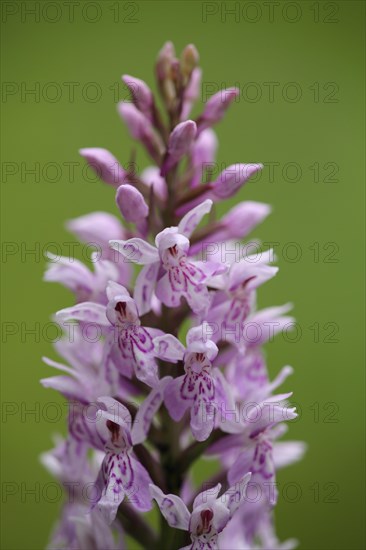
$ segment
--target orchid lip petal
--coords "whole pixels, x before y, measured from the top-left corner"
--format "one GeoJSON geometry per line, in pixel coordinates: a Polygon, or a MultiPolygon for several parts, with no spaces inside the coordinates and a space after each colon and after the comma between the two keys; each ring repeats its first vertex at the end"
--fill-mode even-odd
{"type": "Polygon", "coordinates": [[[110,247],[118,251],[125,259],[125,261],[135,263],[142,265],[150,264],[159,261],[159,254],[157,249],[145,241],[139,238],[133,238],[126,241],[118,240],[109,240],[110,247]]]}

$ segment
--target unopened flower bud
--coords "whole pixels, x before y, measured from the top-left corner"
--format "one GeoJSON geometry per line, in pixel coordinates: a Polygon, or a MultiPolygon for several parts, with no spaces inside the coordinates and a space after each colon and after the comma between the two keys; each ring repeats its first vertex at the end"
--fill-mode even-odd
{"type": "Polygon", "coordinates": [[[144,170],[141,174],[141,179],[148,187],[152,187],[155,194],[158,197],[163,201],[167,200],[168,195],[168,191],[167,186],[165,179],[161,177],[159,168],[154,166],[150,166],[144,170]]]}
{"type": "Polygon", "coordinates": [[[122,80],[125,84],[131,93],[133,103],[137,108],[140,111],[151,120],[152,120],[153,95],[150,89],[146,83],[142,80],[128,75],[123,75],[122,80]]]}
{"type": "Polygon", "coordinates": [[[160,90],[164,100],[168,106],[172,104],[176,97],[176,91],[174,81],[174,74],[173,66],[177,61],[175,57],[175,50],[173,45],[171,42],[167,42],[160,51],[157,59],[156,68],[156,74],[160,90]]]}
{"type": "Polygon", "coordinates": [[[189,152],[197,132],[197,128],[195,122],[191,120],[188,120],[177,125],[172,132],[169,138],[169,141],[167,154],[161,170],[161,175],[164,176],[185,154],[189,152]]]}
{"type": "Polygon", "coordinates": [[[84,148],[79,150],[79,152],[87,161],[89,165],[102,180],[109,184],[117,186],[121,184],[126,179],[127,174],[118,161],[108,150],[101,148],[84,148]]]}
{"type": "Polygon", "coordinates": [[[245,201],[240,203],[230,210],[222,219],[220,223],[225,234],[223,240],[236,239],[242,239],[269,215],[271,211],[270,205],[263,203],[252,201],[245,201]]]}
{"type": "Polygon", "coordinates": [[[164,45],[160,51],[157,58],[156,67],[156,73],[159,81],[163,81],[165,79],[170,75],[172,62],[175,57],[175,51],[174,46],[172,42],[168,41],[164,45]]]}
{"type": "Polygon", "coordinates": [[[199,54],[196,48],[193,44],[188,44],[184,49],[181,56],[181,61],[180,66],[183,77],[187,80],[189,79],[191,75],[193,70],[197,67],[199,60],[199,54]]]}
{"type": "Polygon", "coordinates": [[[180,120],[186,120],[191,112],[192,106],[199,96],[201,80],[202,72],[200,68],[196,67],[192,72],[190,79],[183,93],[183,99],[180,120]]]}
{"type": "Polygon", "coordinates": [[[102,249],[106,247],[108,250],[108,241],[112,239],[115,235],[119,235],[121,239],[125,237],[124,230],[119,219],[107,212],[93,212],[67,221],[66,228],[76,236],[81,241],[85,243],[94,243],[102,249]]]}
{"type": "Polygon", "coordinates": [[[191,161],[194,171],[194,175],[190,183],[191,187],[197,186],[201,181],[203,173],[208,169],[210,165],[213,165],[215,158],[218,142],[215,132],[211,129],[207,128],[197,138],[192,148],[191,155],[191,161]]]}
{"type": "Polygon", "coordinates": [[[235,242],[244,238],[271,213],[271,208],[268,204],[252,201],[244,201],[234,207],[219,221],[212,225],[212,229],[205,232],[200,239],[195,244],[191,245],[191,254],[199,253],[203,248],[204,243],[218,243],[234,241],[235,242]]]}
{"type": "Polygon", "coordinates": [[[158,163],[159,163],[164,150],[164,146],[160,137],[153,128],[151,123],[147,117],[136,108],[132,103],[120,102],[118,106],[119,113],[125,122],[133,138],[142,142],[153,159],[158,163]]]}
{"type": "Polygon", "coordinates": [[[211,188],[213,196],[218,199],[226,199],[234,195],[239,190],[241,186],[245,184],[252,175],[263,168],[263,164],[234,164],[223,170],[218,178],[211,184],[211,188]]]}
{"type": "Polygon", "coordinates": [[[149,209],[141,193],[136,188],[129,184],[124,184],[117,189],[116,196],[116,203],[126,221],[135,223],[148,216],[149,209]]]}
{"type": "Polygon", "coordinates": [[[190,191],[175,212],[177,216],[181,216],[185,214],[203,200],[209,198],[216,202],[230,198],[245,184],[252,175],[263,168],[263,164],[236,164],[230,166],[221,172],[218,178],[214,181],[206,185],[198,186],[190,191]]]}
{"type": "Polygon", "coordinates": [[[213,125],[221,120],[230,104],[234,101],[239,94],[239,88],[229,88],[220,91],[212,96],[207,102],[203,113],[200,117],[198,127],[200,132],[205,128],[213,125]]]}

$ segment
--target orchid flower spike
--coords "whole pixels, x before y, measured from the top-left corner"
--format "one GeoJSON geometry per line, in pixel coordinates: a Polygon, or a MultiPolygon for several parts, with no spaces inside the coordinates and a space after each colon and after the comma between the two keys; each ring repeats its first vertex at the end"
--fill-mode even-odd
{"type": "Polygon", "coordinates": [[[132,97],[118,104],[118,111],[135,143],[131,152],[125,150],[123,164],[108,150],[96,147],[79,149],[88,166],[112,190],[111,205],[117,215],[101,211],[86,213],[67,222],[67,228],[83,245],[77,258],[48,253],[44,281],[61,283],[71,293],[70,304],[51,317],[59,323],[64,335],[53,345],[60,359],[44,358],[45,369],[57,369],[57,374],[42,377],[42,387],[59,392],[68,403],[67,434],[40,460],[63,487],[66,498],[48,548],[124,550],[128,541],[144,549],[197,550],[290,550],[297,544],[293,538],[280,542],[276,534],[273,511],[280,497],[275,485],[278,470],[301,459],[306,449],[301,441],[280,440],[298,413],[291,404],[292,392],[278,393],[278,388],[294,371],[289,365],[270,372],[271,350],[262,347],[275,336],[294,327],[290,304],[257,309],[257,294],[278,272],[274,250],[263,251],[260,241],[240,242],[271,213],[271,206],[245,198],[249,181],[263,168],[263,164],[235,162],[219,170],[215,160],[219,142],[212,127],[222,120],[230,105],[239,104],[239,90],[233,87],[219,91],[206,100],[200,115],[190,115],[200,94],[202,72],[196,47],[189,43],[177,57],[173,43],[168,40],[160,51],[155,65],[156,87],[126,73],[122,79],[132,97]],[[216,456],[218,471],[213,478],[199,480],[205,490],[200,490],[191,473],[202,459],[216,456]],[[149,525],[153,499],[163,519],[159,529],[149,525]],[[142,146],[152,163],[140,172],[141,157],[136,147],[142,146]],[[236,196],[238,200],[224,211],[225,202],[236,196]],[[231,487],[222,493],[218,478],[231,487]],[[154,96],[154,88],[161,95],[159,102],[154,96]]]}

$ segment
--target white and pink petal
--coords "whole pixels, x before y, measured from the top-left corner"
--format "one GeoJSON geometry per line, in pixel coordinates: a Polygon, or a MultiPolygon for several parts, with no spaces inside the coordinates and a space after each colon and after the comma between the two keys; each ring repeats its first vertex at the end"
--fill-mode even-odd
{"type": "Polygon", "coordinates": [[[171,527],[184,530],[188,530],[190,518],[190,513],[181,498],[173,494],[169,494],[165,495],[158,486],[151,484],[150,487],[150,495],[156,500],[161,512],[171,527]]]}

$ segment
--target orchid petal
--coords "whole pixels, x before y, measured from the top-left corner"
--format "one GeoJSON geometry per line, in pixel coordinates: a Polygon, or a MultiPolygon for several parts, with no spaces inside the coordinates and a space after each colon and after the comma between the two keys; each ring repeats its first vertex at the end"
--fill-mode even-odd
{"type": "Polygon", "coordinates": [[[105,326],[109,326],[109,322],[106,316],[106,308],[100,304],[91,302],[84,302],[61,310],[56,313],[56,318],[61,321],[76,320],[84,322],[94,323],[105,326]]]}
{"type": "Polygon", "coordinates": [[[82,241],[88,243],[94,243],[100,247],[108,246],[108,240],[118,237],[119,238],[123,238],[124,230],[118,218],[107,212],[94,212],[68,221],[66,224],[67,229],[72,232],[82,241]]]}
{"type": "Polygon", "coordinates": [[[214,486],[204,490],[196,496],[193,502],[193,509],[194,509],[205,504],[207,504],[217,499],[222,487],[221,483],[219,483],[214,486]]]}
{"type": "MultiPolygon", "coordinates": [[[[119,506],[124,499],[126,492],[124,486],[127,482],[123,483],[121,477],[121,471],[119,467],[119,455],[114,455],[111,453],[107,453],[105,457],[95,484],[95,491],[97,499],[97,507],[107,524],[111,524],[115,519],[119,506]]],[[[125,473],[124,477],[125,479],[127,473],[131,479],[131,467],[128,467],[124,464],[123,468],[125,473]]]]}
{"type": "MultiPolygon", "coordinates": [[[[280,400],[276,401],[269,398],[259,405],[257,405],[247,414],[246,421],[250,433],[250,437],[254,437],[269,427],[278,423],[294,419],[298,416],[295,411],[295,407],[280,406],[280,400]]],[[[273,396],[279,398],[282,396],[273,396]]]]}
{"type": "Polygon", "coordinates": [[[127,492],[126,497],[127,495],[128,500],[138,511],[143,512],[149,511],[152,507],[151,498],[149,487],[152,481],[146,469],[141,465],[139,461],[132,457],[131,458],[131,466],[133,470],[134,479],[133,482],[132,490],[127,492]]]}
{"type": "Polygon", "coordinates": [[[134,297],[140,316],[144,315],[151,310],[153,294],[155,288],[160,266],[159,262],[154,263],[150,263],[142,268],[135,282],[134,297]]]}
{"type": "Polygon", "coordinates": [[[42,379],[40,381],[43,387],[53,389],[61,393],[66,398],[71,400],[75,400],[79,401],[85,399],[85,392],[79,382],[69,376],[55,376],[42,379]]]}
{"type": "Polygon", "coordinates": [[[190,424],[192,432],[197,441],[204,441],[208,438],[212,431],[214,427],[215,421],[216,407],[216,403],[200,399],[195,402],[191,408],[191,419],[190,424]]]}
{"type": "Polygon", "coordinates": [[[246,450],[239,454],[234,462],[230,468],[228,472],[228,481],[230,485],[235,485],[248,474],[252,465],[254,454],[254,448],[250,445],[246,450]]]}
{"type": "Polygon", "coordinates": [[[178,225],[178,232],[188,237],[190,237],[195,229],[203,218],[203,216],[210,212],[213,203],[211,199],[207,199],[188,212],[181,220],[178,225]]]}
{"type": "Polygon", "coordinates": [[[181,498],[173,494],[169,494],[165,495],[157,485],[150,484],[150,494],[156,501],[162,514],[165,518],[170,526],[179,529],[188,530],[190,517],[190,513],[181,498]]]}
{"type": "Polygon", "coordinates": [[[297,441],[282,441],[280,442],[276,442],[273,446],[273,459],[276,469],[286,467],[302,459],[307,449],[307,445],[303,442],[297,441]]]}
{"type": "Polygon", "coordinates": [[[155,414],[160,407],[163,401],[165,388],[172,378],[168,376],[160,380],[156,388],[152,389],[149,394],[140,406],[135,417],[131,433],[132,441],[134,445],[141,443],[146,439],[148,433],[155,414]]]}
{"type": "Polygon", "coordinates": [[[165,335],[158,337],[154,339],[154,347],[156,356],[162,359],[170,362],[175,363],[180,360],[183,360],[185,349],[183,345],[177,338],[170,334],[165,334],[165,335]]]}
{"type": "Polygon", "coordinates": [[[123,182],[127,174],[118,161],[108,150],[101,148],[84,148],[79,151],[81,155],[85,158],[90,166],[102,180],[109,184],[118,185],[123,182]]]}
{"type": "Polygon", "coordinates": [[[159,380],[158,375],[158,370],[156,361],[154,357],[149,353],[147,353],[139,348],[136,344],[133,347],[133,353],[135,361],[134,366],[135,373],[137,378],[149,386],[153,388],[157,385],[159,380]]]}
{"type": "Polygon", "coordinates": [[[181,420],[184,414],[189,407],[190,403],[183,399],[180,391],[184,380],[184,376],[181,376],[172,380],[171,380],[165,389],[164,396],[164,402],[166,406],[171,417],[177,422],[181,420]]]}
{"type": "Polygon", "coordinates": [[[121,298],[121,301],[126,298],[130,299],[131,300],[128,290],[122,285],[121,285],[114,281],[109,281],[108,284],[106,291],[107,297],[109,301],[113,301],[117,298],[121,298]]]}
{"type": "Polygon", "coordinates": [[[178,307],[181,301],[182,293],[172,288],[171,281],[169,275],[169,273],[165,273],[161,279],[160,278],[156,286],[156,296],[162,303],[168,307],[178,307]]]}
{"type": "Polygon", "coordinates": [[[225,502],[225,504],[229,509],[231,516],[232,516],[242,503],[245,500],[246,488],[250,479],[252,474],[249,472],[237,482],[234,486],[229,488],[221,497],[225,502]]]}
{"type": "Polygon", "coordinates": [[[121,254],[126,259],[124,261],[136,263],[140,265],[152,264],[160,260],[158,250],[153,246],[142,239],[138,238],[133,238],[126,241],[118,240],[113,240],[109,241],[110,246],[121,254]]]}
{"type": "Polygon", "coordinates": [[[127,408],[118,401],[108,396],[98,397],[98,403],[102,404],[104,407],[100,409],[101,414],[103,418],[107,419],[120,426],[125,428],[130,429],[132,422],[130,413],[127,408]]]}

